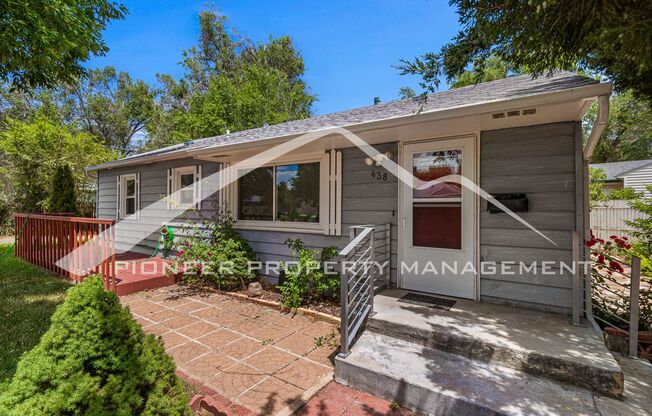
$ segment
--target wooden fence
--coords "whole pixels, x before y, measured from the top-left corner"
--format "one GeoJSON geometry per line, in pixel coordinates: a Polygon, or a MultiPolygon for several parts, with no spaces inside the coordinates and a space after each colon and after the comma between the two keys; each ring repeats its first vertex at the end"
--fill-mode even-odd
{"type": "Polygon", "coordinates": [[[16,256],[37,266],[55,273],[69,278],[75,282],[80,282],[87,276],[93,274],[102,274],[106,290],[116,291],[115,252],[115,232],[113,228],[114,220],[103,220],[92,218],[84,218],[53,214],[19,214],[14,214],[14,230],[16,242],[15,251],[16,256]],[[66,269],[59,267],[56,262],[71,253],[66,269]]]}
{"type": "Polygon", "coordinates": [[[600,238],[607,239],[612,235],[631,237],[630,232],[632,231],[632,227],[626,224],[626,220],[633,220],[645,216],[643,214],[630,208],[627,202],[618,200],[601,202],[600,205],[593,208],[590,214],[591,228],[596,236],[600,238]]]}

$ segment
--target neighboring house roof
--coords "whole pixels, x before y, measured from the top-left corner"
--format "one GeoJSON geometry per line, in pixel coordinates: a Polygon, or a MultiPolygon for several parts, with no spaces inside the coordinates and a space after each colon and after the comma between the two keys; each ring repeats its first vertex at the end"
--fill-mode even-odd
{"type": "Polygon", "coordinates": [[[647,160],[628,161],[620,162],[616,162],[596,164],[591,164],[590,167],[602,169],[605,173],[607,177],[606,181],[615,181],[620,179],[624,177],[628,173],[635,170],[639,169],[648,165],[652,165],[652,159],[647,160]]]}
{"type": "Polygon", "coordinates": [[[534,79],[529,75],[522,75],[426,95],[426,100],[405,99],[339,112],[286,122],[218,136],[194,140],[189,142],[135,155],[116,161],[90,167],[89,171],[129,164],[136,161],[152,159],[177,152],[186,151],[252,142],[321,130],[334,127],[343,127],[428,112],[492,102],[506,101],[519,98],[560,91],[597,84],[598,81],[569,72],[564,71],[557,73],[550,77],[543,76],[534,79]]]}

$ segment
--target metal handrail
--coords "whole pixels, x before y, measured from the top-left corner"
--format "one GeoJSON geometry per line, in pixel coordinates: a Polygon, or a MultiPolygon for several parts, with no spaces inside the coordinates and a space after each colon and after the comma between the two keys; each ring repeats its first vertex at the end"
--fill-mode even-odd
{"type": "Polygon", "coordinates": [[[356,226],[350,228],[350,236],[351,240],[339,254],[342,259],[348,262],[354,256],[358,255],[354,262],[343,270],[341,277],[341,355],[345,357],[350,353],[350,348],[361,330],[364,320],[368,315],[373,313],[374,279],[371,263],[374,259],[374,226],[356,226]]]}

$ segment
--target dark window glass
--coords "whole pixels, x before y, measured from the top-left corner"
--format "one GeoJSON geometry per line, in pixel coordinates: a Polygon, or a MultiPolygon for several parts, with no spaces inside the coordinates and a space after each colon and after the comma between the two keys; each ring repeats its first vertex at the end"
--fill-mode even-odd
{"type": "Polygon", "coordinates": [[[126,182],[126,196],[134,196],[135,194],[135,180],[131,179],[127,179],[126,182]]]}
{"type": "Polygon", "coordinates": [[[272,167],[258,168],[246,174],[239,179],[238,183],[239,209],[238,218],[242,220],[260,220],[273,221],[273,190],[274,184],[272,167]]]}
{"type": "Polygon", "coordinates": [[[320,164],[316,162],[314,163],[284,165],[276,167],[276,193],[277,221],[304,222],[319,223],[320,164]]]}
{"type": "Polygon", "coordinates": [[[130,215],[135,213],[135,198],[127,198],[126,201],[126,215],[130,215]]]}

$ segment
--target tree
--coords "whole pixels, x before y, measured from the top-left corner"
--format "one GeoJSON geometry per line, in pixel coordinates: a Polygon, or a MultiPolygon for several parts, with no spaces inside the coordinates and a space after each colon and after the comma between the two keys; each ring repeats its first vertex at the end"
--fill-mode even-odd
{"type": "Polygon", "coordinates": [[[479,82],[487,82],[505,78],[509,75],[514,75],[519,71],[510,71],[505,63],[498,56],[490,56],[484,64],[484,67],[476,66],[471,70],[464,71],[458,76],[454,78],[450,88],[458,88],[477,84],[479,82]]]}
{"type": "Polygon", "coordinates": [[[399,88],[399,94],[398,94],[400,99],[404,99],[411,98],[416,96],[416,92],[411,88],[406,86],[399,88]]]}
{"type": "MultiPolygon", "coordinates": [[[[642,214],[641,218],[629,221],[630,220],[625,221],[627,225],[634,227],[635,231],[632,232],[633,236],[638,240],[635,245],[635,249],[638,255],[647,258],[647,263],[648,267],[652,267],[652,197],[642,197],[628,202],[630,207],[642,214]]],[[[652,193],[652,185],[645,185],[648,192],[652,193]]]]}
{"type": "Polygon", "coordinates": [[[8,416],[81,414],[96,415],[165,415],[174,416],[189,415],[188,398],[181,381],[176,377],[174,361],[165,353],[162,341],[151,335],[146,336],[129,311],[121,305],[116,295],[104,290],[101,277],[88,277],[83,283],[68,290],[64,303],[57,308],[51,319],[51,326],[41,338],[39,344],[21,358],[11,383],[0,399],[0,412],[8,416]]]}
{"type": "Polygon", "coordinates": [[[421,76],[423,88],[434,92],[443,75],[450,81],[462,74],[470,64],[479,71],[478,81],[485,76],[484,70],[490,57],[496,56],[505,62],[508,71],[525,69],[536,76],[548,73],[558,69],[581,69],[602,74],[613,80],[618,91],[631,90],[637,96],[652,100],[652,54],[649,49],[652,42],[652,2],[645,0],[634,0],[623,2],[575,0],[566,1],[552,0],[507,1],[497,0],[451,0],[451,4],[456,7],[462,29],[456,36],[437,53],[429,52],[411,61],[402,60],[398,67],[401,74],[416,74],[421,76]]]}
{"type": "Polygon", "coordinates": [[[58,165],[52,178],[47,207],[49,212],[56,213],[74,213],[78,211],[77,202],[77,193],[74,175],[68,163],[67,164],[58,165]]]}
{"type": "MultiPolygon", "coordinates": [[[[652,104],[635,97],[632,92],[628,91],[621,94],[615,94],[610,98],[610,102],[608,123],[595,150],[591,160],[592,163],[600,163],[620,161],[652,159],[652,104]]],[[[587,113],[584,122],[588,127],[594,124],[597,114],[597,106],[593,105],[587,113]]],[[[584,128],[586,137],[591,128],[584,128]]]]}
{"type": "Polygon", "coordinates": [[[138,144],[133,142],[134,136],[139,133],[143,133],[148,122],[154,114],[156,91],[141,80],[133,80],[127,72],[118,72],[111,66],[90,71],[88,77],[60,92],[62,104],[69,108],[67,116],[71,121],[77,123],[80,128],[98,138],[103,144],[124,154],[134,151],[138,144]]]}
{"type": "Polygon", "coordinates": [[[0,55],[2,59],[0,66],[0,82],[10,82],[14,88],[28,90],[38,87],[54,87],[62,83],[72,83],[87,72],[81,64],[93,56],[102,56],[109,50],[100,35],[111,20],[125,18],[126,7],[111,0],[65,0],[54,2],[47,2],[28,0],[5,0],[0,5],[0,55]]]}
{"type": "Polygon", "coordinates": [[[95,181],[86,175],[85,167],[115,159],[116,153],[105,147],[88,133],[75,131],[40,114],[34,121],[22,121],[10,119],[5,122],[5,130],[0,133],[0,152],[3,156],[0,167],[10,180],[17,209],[24,212],[38,212],[47,209],[50,179],[59,165],[63,163],[69,164],[74,174],[77,192],[92,185],[95,181]]]}
{"type": "Polygon", "coordinates": [[[315,97],[309,93],[302,78],[304,71],[303,60],[289,37],[270,38],[266,43],[257,44],[239,36],[236,31],[229,26],[226,18],[213,12],[201,12],[199,44],[184,52],[183,66],[187,69],[183,79],[177,80],[168,75],[159,75],[162,91],[155,114],[147,125],[148,141],[145,149],[149,150],[202,137],[224,134],[228,131],[236,131],[308,117],[315,97]]]}
{"type": "Polygon", "coordinates": [[[603,187],[607,177],[607,176],[603,169],[591,167],[589,169],[589,204],[591,209],[596,206],[597,203],[606,199],[603,187]]]}

